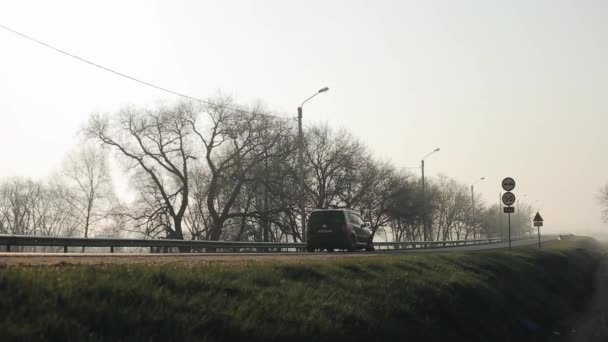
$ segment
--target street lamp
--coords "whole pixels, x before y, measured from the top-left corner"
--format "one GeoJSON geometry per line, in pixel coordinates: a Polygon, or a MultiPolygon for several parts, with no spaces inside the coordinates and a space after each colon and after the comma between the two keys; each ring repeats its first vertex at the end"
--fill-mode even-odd
{"type": "Polygon", "coordinates": [[[423,214],[423,227],[424,241],[428,241],[427,238],[428,238],[427,219],[426,201],[425,194],[425,187],[424,160],[431,155],[435,153],[440,151],[440,148],[436,148],[436,149],[424,156],[421,160],[421,166],[422,180],[421,178],[422,186],[422,192],[423,214]]]}
{"type": "MultiPolygon", "coordinates": [[[[472,218],[474,221],[475,211],[474,192],[474,185],[480,181],[485,180],[485,177],[482,177],[477,180],[470,186],[471,190],[472,210],[472,218]]],[[[476,237],[476,233],[475,222],[473,222],[473,238],[475,241],[476,237]]]]}
{"type": "Polygon", "coordinates": [[[328,87],[324,87],[319,90],[311,96],[302,102],[302,103],[298,108],[298,158],[299,177],[298,181],[299,185],[299,206],[301,221],[302,240],[306,242],[306,226],[305,224],[306,216],[304,198],[305,197],[304,184],[304,165],[303,156],[304,142],[302,126],[302,108],[305,103],[310,100],[317,95],[324,92],[328,91],[330,89],[328,87]]]}

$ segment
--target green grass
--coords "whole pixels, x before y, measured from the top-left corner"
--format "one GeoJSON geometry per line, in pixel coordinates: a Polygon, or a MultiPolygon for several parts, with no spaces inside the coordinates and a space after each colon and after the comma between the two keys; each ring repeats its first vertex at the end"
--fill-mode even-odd
{"type": "Polygon", "coordinates": [[[548,340],[554,331],[566,331],[565,320],[582,308],[591,291],[594,272],[602,250],[590,239],[578,238],[553,244],[541,251],[531,248],[502,251],[450,254],[422,254],[298,262],[250,262],[191,264],[155,264],[15,266],[0,267],[0,339],[6,340],[148,340],[311,341],[372,341],[376,340],[417,341],[501,341],[548,340]]]}

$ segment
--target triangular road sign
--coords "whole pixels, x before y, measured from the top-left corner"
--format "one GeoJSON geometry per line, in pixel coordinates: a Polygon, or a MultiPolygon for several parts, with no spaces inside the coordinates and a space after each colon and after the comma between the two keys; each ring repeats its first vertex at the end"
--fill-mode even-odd
{"type": "Polygon", "coordinates": [[[535,222],[542,222],[544,221],[540,214],[537,211],[536,215],[533,220],[535,222]]]}

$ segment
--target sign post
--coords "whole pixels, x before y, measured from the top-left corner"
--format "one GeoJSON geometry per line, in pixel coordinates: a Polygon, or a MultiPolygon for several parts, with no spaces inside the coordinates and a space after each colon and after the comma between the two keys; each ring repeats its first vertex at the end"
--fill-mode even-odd
{"type": "Polygon", "coordinates": [[[515,187],[515,182],[513,178],[509,177],[502,180],[502,187],[506,192],[502,196],[502,202],[508,207],[504,207],[504,213],[508,213],[508,231],[509,245],[509,249],[511,249],[511,222],[510,217],[511,213],[514,213],[514,207],[510,207],[515,203],[516,196],[511,192],[515,187]]]}
{"type": "Polygon", "coordinates": [[[538,211],[536,214],[536,215],[533,220],[534,222],[534,226],[538,227],[537,228],[538,236],[538,242],[539,250],[541,247],[540,228],[541,227],[543,226],[543,219],[539,213],[538,211]]]}

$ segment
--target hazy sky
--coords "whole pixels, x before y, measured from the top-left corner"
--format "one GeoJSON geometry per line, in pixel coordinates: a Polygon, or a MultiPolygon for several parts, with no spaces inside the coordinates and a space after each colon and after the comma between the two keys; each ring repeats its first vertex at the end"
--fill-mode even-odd
{"type": "MultiPolygon", "coordinates": [[[[443,173],[468,184],[485,175],[486,180],[476,184],[476,193],[487,201],[497,202],[501,178],[511,176],[518,182],[514,193],[527,202],[538,201],[548,231],[593,232],[608,228],[600,220],[600,209],[594,198],[599,186],[608,180],[608,139],[608,1],[489,1],[168,1],[0,1],[0,23],[88,59],[133,76],[193,96],[204,98],[222,92],[248,104],[258,100],[285,116],[294,116],[299,103],[324,85],[331,89],[305,105],[305,122],[326,122],[335,127],[346,127],[369,146],[375,154],[401,167],[417,166],[421,157],[439,146],[442,150],[427,160],[428,175],[443,173]]],[[[99,70],[0,29],[0,178],[12,176],[45,177],[58,168],[67,151],[77,143],[76,133],[94,111],[113,111],[125,105],[152,105],[161,101],[174,101],[175,97],[99,70]]]]}

